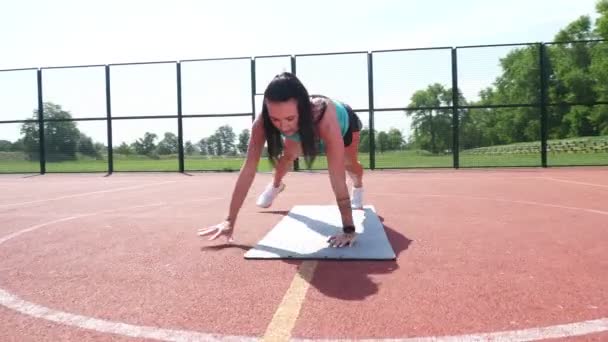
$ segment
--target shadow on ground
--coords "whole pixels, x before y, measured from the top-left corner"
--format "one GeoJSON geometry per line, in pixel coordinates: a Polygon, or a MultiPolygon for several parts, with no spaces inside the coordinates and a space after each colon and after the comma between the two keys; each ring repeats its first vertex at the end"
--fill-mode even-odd
{"type": "MultiPolygon", "coordinates": [[[[390,243],[396,255],[396,260],[380,260],[374,261],[352,260],[316,260],[317,264],[314,274],[309,284],[328,297],[346,300],[362,300],[377,293],[381,284],[372,279],[372,275],[392,273],[399,268],[399,260],[400,254],[408,249],[412,241],[392,227],[386,225],[383,217],[379,216],[390,243]]],[[[241,249],[245,252],[254,247],[253,245],[235,244],[224,243],[216,245],[204,246],[200,250],[219,250],[237,248],[241,249]]],[[[301,259],[289,259],[268,259],[268,262],[283,262],[294,265],[300,265],[305,261],[301,259]]],[[[265,211],[261,213],[280,215],[284,216],[290,213],[286,211],[265,211]]],[[[400,227],[402,232],[405,227],[400,227]]]]}

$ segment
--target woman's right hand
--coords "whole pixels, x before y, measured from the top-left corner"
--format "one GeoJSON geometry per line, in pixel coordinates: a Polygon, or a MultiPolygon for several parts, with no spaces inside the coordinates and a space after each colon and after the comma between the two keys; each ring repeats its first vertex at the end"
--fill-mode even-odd
{"type": "Polygon", "coordinates": [[[220,235],[226,235],[228,242],[233,242],[233,225],[228,221],[226,220],[218,224],[209,227],[198,229],[198,236],[204,236],[214,234],[207,240],[213,240],[217,239],[220,235]]]}

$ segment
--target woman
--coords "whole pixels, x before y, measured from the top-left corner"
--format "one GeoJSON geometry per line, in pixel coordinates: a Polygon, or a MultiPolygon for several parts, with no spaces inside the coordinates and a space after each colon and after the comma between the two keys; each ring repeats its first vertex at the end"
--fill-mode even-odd
{"type": "Polygon", "coordinates": [[[281,181],[297,157],[303,156],[309,170],[318,152],[320,145],[324,147],[328,163],[329,177],[341,216],[343,225],[342,233],[330,237],[328,241],[332,247],[340,247],[352,245],[356,237],[352,214],[352,209],[362,209],[362,186],[363,168],[357,159],[361,121],[349,106],[322,96],[309,96],[307,90],[296,76],[290,73],[283,73],[276,76],[270,83],[265,91],[262,112],[253,122],[247,154],[232,194],[228,215],[222,223],[197,231],[200,236],[213,234],[210,241],[225,234],[231,242],[237,215],[254,179],[265,142],[268,148],[268,157],[275,170],[273,181],[258,198],[257,205],[266,208],[286,186],[281,181]],[[346,171],[353,181],[353,197],[351,201],[346,184],[346,171]]]}

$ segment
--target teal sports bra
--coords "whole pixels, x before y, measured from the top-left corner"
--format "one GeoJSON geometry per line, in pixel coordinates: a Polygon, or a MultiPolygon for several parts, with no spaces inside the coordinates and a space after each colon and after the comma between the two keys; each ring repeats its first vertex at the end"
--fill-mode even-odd
{"type": "MultiPolygon", "coordinates": [[[[350,122],[348,113],[346,109],[343,104],[338,101],[331,100],[334,104],[336,108],[336,113],[338,122],[340,126],[341,132],[342,137],[344,137],[349,127],[350,122]]],[[[281,135],[288,139],[298,142],[300,142],[299,132],[289,136],[285,136],[282,132],[281,135]]]]}

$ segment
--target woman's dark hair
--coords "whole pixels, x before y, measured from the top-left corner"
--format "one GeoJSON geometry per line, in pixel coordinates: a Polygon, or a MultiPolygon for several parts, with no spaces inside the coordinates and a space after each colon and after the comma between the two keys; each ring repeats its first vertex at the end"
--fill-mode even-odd
{"type": "Polygon", "coordinates": [[[292,99],[297,100],[298,118],[298,131],[302,148],[302,153],[306,162],[307,168],[310,169],[317,154],[317,144],[314,132],[312,113],[312,107],[308,92],[299,79],[293,73],[285,72],[274,77],[265,90],[262,111],[263,120],[268,152],[268,158],[272,165],[275,166],[283,150],[282,140],[280,131],[272,124],[266,104],[266,100],[273,102],[282,102],[292,99]]]}

